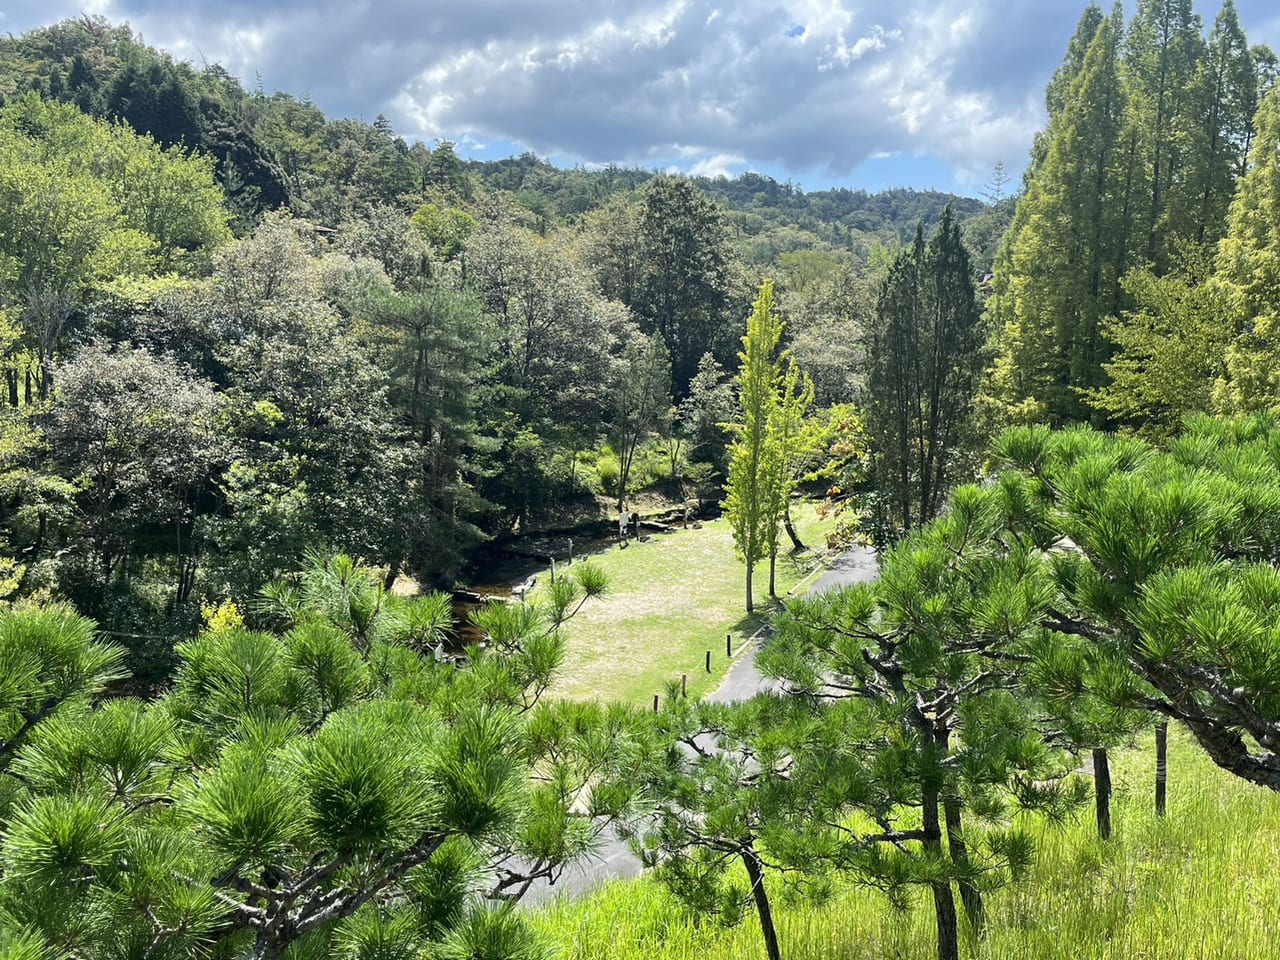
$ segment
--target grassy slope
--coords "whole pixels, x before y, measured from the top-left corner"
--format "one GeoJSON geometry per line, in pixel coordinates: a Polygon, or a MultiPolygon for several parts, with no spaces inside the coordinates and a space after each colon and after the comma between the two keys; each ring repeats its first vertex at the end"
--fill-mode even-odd
{"type": "MultiPolygon", "coordinates": [[[[612,548],[591,558],[610,575],[611,591],[607,597],[587,605],[568,625],[566,661],[554,692],[571,698],[648,702],[655,693],[661,693],[667,680],[688,674],[691,697],[715,688],[726,671],[725,636],[734,633],[734,650],[764,622],[759,614],[768,604],[768,562],[759,564],[754,575],[756,618],[744,617],[745,565],[735,559],[731,533],[726,520],[716,520],[696,529],[654,535],[645,543],[632,542],[626,550],[612,548]],[[712,650],[712,673],[705,673],[704,660],[706,650],[712,650]]],[[[801,538],[812,549],[794,557],[779,557],[777,575],[779,594],[793,588],[818,565],[824,545],[823,533],[833,522],[819,519],[812,504],[798,504],[793,512],[801,538]]]]}
{"type": "MultiPolygon", "coordinates": [[[[1280,956],[1280,795],[1248,785],[1214,768],[1188,738],[1171,733],[1169,816],[1161,822],[1151,812],[1152,754],[1149,743],[1117,757],[1116,840],[1105,846],[1095,839],[1090,809],[1065,827],[1038,826],[1040,853],[1029,879],[988,897],[990,924],[984,942],[966,947],[965,955],[983,960],[1074,960],[1078,958],[1141,960],[1266,960],[1280,956]]],[[[586,901],[556,905],[534,915],[560,960],[725,960],[764,957],[754,914],[732,930],[708,921],[697,927],[658,885],[644,881],[614,883],[586,901]]],[[[909,914],[894,913],[877,892],[849,887],[823,907],[781,903],[778,933],[786,960],[882,960],[931,960],[934,954],[932,912],[921,898],[909,914]]]]}

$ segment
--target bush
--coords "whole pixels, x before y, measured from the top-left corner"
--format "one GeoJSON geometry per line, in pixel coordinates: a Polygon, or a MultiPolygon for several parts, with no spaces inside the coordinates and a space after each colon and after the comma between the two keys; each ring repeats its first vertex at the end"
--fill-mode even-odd
{"type": "Polygon", "coordinates": [[[607,495],[612,496],[618,494],[621,472],[619,459],[607,446],[597,457],[595,466],[601,492],[607,495]]]}

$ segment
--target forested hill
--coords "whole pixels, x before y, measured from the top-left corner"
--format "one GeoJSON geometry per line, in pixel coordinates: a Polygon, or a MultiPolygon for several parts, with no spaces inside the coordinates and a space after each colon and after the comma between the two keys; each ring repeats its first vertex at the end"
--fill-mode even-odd
{"type": "MultiPolygon", "coordinates": [[[[829,243],[845,245],[854,237],[907,241],[919,221],[932,226],[949,203],[961,220],[981,214],[987,205],[976,199],[936,191],[898,188],[870,194],[864,190],[836,189],[811,192],[749,171],[733,178],[692,177],[692,183],[723,205],[743,233],[759,233],[767,227],[787,227],[807,231],[829,243]]],[[[466,166],[487,188],[515,193],[526,207],[542,215],[567,222],[581,216],[615,193],[636,189],[658,174],[651,171],[613,166],[598,170],[558,168],[530,153],[497,161],[469,161],[466,166]]]]}
{"type": "MultiPolygon", "coordinates": [[[[805,429],[855,463],[865,348],[879,283],[895,257],[945,221],[974,254],[959,260],[965,290],[986,270],[1013,206],[910,190],[805,192],[762,176],[699,180],[636,169],[558,169],[530,155],[485,164],[463,161],[450,143],[407,144],[385,120],[330,119],[305,97],[249,89],[218,66],[186,64],[147,46],[125,26],[85,16],[0,41],[0,600],[37,594],[66,598],[109,630],[140,639],[190,635],[205,603],[248,600],[309,557],[339,549],[385,572],[443,586],[465,577],[480,543],[601,520],[642,496],[656,509],[722,501],[742,330],[763,279],[773,278],[786,348],[807,375],[798,394],[824,413],[805,429]]],[[[174,656],[166,643],[133,643],[129,666],[140,681],[163,681],[174,656]]]]}
{"type": "MultiPolygon", "coordinates": [[[[284,206],[334,228],[363,204],[388,203],[450,184],[467,194],[479,189],[510,192],[537,217],[556,222],[572,222],[620,192],[635,190],[658,174],[637,168],[559,169],[530,154],[497,161],[459,161],[448,143],[434,149],[396,137],[383,117],[372,123],[327,117],[305,96],[249,90],[215,63],[198,68],[145,45],[126,25],[113,25],[101,17],[81,17],[0,41],[0,104],[31,92],[73,104],[95,117],[125,120],[136,132],[151,135],[165,147],[180,143],[213,157],[234,211],[247,225],[264,211],[284,206]]],[[[870,243],[908,240],[919,219],[931,226],[949,202],[961,219],[980,213],[982,202],[938,192],[897,189],[877,194],[841,189],[809,193],[752,172],[731,179],[694,178],[695,184],[730,211],[737,235],[753,238],[779,230],[781,235],[750,244],[755,259],[769,260],[769,253],[825,243],[864,254],[870,243]]]]}

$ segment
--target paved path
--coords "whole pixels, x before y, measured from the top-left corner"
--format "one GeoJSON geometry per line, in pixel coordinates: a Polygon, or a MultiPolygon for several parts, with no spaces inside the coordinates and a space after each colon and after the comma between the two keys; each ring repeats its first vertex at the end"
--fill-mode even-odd
{"type": "MultiPolygon", "coordinates": [[[[611,879],[637,877],[642,871],[642,865],[626,844],[612,836],[600,845],[593,857],[566,870],[554,887],[541,882],[529,891],[522,902],[533,904],[544,902],[559,896],[579,896],[611,879]]],[[[806,593],[820,592],[873,579],[877,571],[875,552],[867,547],[855,547],[844,553],[816,580],[808,588],[806,593]]],[[[738,657],[717,689],[705,698],[714,702],[727,703],[747,699],[770,686],[755,667],[755,656],[759,646],[758,642],[738,657]]]]}
{"type": "MultiPolygon", "coordinates": [[[[868,547],[856,547],[844,553],[807,589],[805,593],[816,593],[873,579],[877,571],[875,552],[868,547]]],[[[718,688],[705,698],[713,702],[728,703],[750,698],[756,693],[770,688],[770,683],[763,678],[755,666],[755,655],[758,649],[758,645],[735,661],[718,688]]]]}

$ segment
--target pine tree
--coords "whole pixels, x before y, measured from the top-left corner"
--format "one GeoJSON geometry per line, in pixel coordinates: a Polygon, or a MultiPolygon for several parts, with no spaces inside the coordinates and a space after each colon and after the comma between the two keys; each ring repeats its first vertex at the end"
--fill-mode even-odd
{"type": "MultiPolygon", "coordinates": [[[[1031,538],[1051,554],[1057,593],[1044,626],[1084,643],[1094,664],[1083,670],[1050,670],[1068,682],[1052,684],[1067,699],[1082,692],[1120,709],[1138,709],[1184,725],[1218,766],[1250,782],[1280,791],[1280,705],[1275,697],[1274,668],[1280,648],[1276,631],[1280,579],[1275,564],[1280,554],[1280,472],[1271,453],[1280,436],[1275,415],[1268,413],[1223,421],[1203,415],[1190,419],[1185,434],[1161,450],[1133,438],[1082,430],[1052,431],[1041,427],[1010,430],[997,441],[993,454],[1003,489],[1019,489],[1026,508],[1015,525],[1015,539],[1031,538]]],[[[1061,667],[1074,655],[1068,648],[1052,655],[1061,667]]],[[[1042,673],[1047,651],[1041,648],[1034,673],[1042,673]]]]}
{"type": "Polygon", "coordinates": [[[983,922],[982,894],[1017,876],[1030,860],[1031,841],[1016,828],[965,833],[965,813],[996,812],[1001,820],[1017,805],[1064,812],[1085,798],[1079,785],[1060,781],[1074,763],[1050,747],[1038,728],[1031,702],[1009,695],[1023,646],[1035,636],[1051,593],[1045,589],[1048,564],[1040,550],[998,536],[1006,517],[1002,489],[969,487],[957,489],[950,511],[884,554],[878,582],[808,597],[789,606],[774,642],[759,655],[763,674],[782,680],[784,689],[818,707],[817,728],[792,750],[791,781],[812,791],[816,822],[836,826],[834,838],[815,830],[807,845],[812,866],[830,861],[906,906],[908,887],[923,887],[932,895],[939,960],[958,959],[960,935],[955,896],[958,887],[970,927],[976,934],[983,922]]]}

